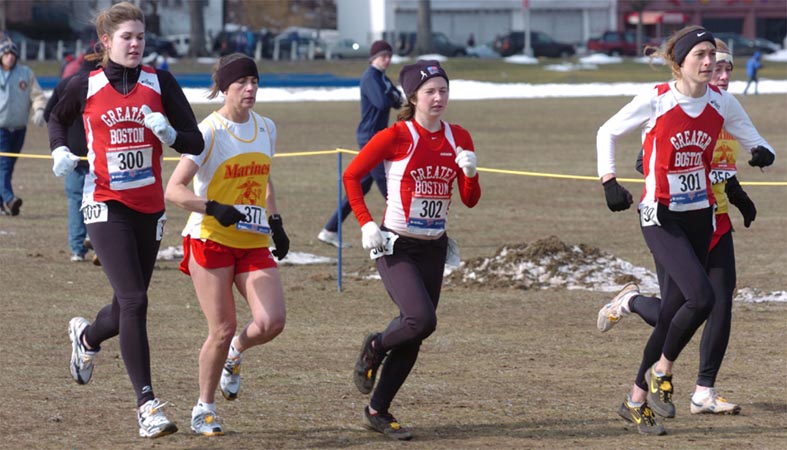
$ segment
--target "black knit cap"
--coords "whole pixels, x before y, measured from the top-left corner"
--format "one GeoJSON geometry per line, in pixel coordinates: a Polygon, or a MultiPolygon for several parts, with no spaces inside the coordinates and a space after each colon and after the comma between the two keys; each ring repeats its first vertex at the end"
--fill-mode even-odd
{"type": "Polygon", "coordinates": [[[410,65],[405,65],[401,70],[399,76],[399,82],[408,98],[425,82],[429,79],[436,77],[443,77],[448,83],[449,79],[446,73],[440,65],[438,61],[434,60],[420,60],[415,63],[410,65]]]}
{"type": "Polygon", "coordinates": [[[392,54],[393,50],[390,44],[383,40],[376,40],[372,45],[370,50],[370,54],[369,61],[373,60],[382,53],[386,52],[392,54]]]}
{"type": "Polygon", "coordinates": [[[2,55],[9,52],[13,54],[18,57],[19,55],[18,47],[16,45],[10,38],[4,38],[0,43],[0,55],[2,55]]]}

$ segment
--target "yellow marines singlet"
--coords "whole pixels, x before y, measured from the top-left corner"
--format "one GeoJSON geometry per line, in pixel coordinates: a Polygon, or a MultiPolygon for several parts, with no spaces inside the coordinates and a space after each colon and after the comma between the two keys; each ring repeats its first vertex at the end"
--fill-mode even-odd
{"type": "Polygon", "coordinates": [[[727,197],[725,193],[726,181],[737,173],[737,157],[740,145],[735,138],[724,130],[722,130],[718,137],[712,158],[710,178],[712,184],[711,186],[717,202],[716,214],[728,213],[728,204],[727,197]]]}
{"type": "Polygon", "coordinates": [[[205,143],[205,150],[199,155],[182,155],[197,163],[199,169],[193,179],[193,187],[196,195],[224,204],[233,205],[246,216],[242,221],[225,228],[212,216],[192,212],[182,235],[190,235],[192,239],[207,239],[230,247],[243,249],[269,247],[270,228],[267,221],[266,200],[268,178],[273,155],[275,151],[276,129],[274,122],[251,111],[249,119],[245,124],[232,122],[214,112],[199,124],[205,143]]]}

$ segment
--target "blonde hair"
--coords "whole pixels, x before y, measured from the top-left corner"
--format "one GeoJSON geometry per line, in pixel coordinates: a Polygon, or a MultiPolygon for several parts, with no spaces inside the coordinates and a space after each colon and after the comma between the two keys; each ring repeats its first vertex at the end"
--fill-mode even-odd
{"type": "MultiPolygon", "coordinates": [[[[96,32],[98,37],[98,41],[102,43],[102,36],[107,35],[111,37],[122,23],[129,21],[140,21],[144,26],[145,22],[144,14],[140,8],[133,4],[125,1],[118,3],[99,13],[95,20],[96,32]]],[[[103,66],[107,65],[109,58],[109,49],[104,47],[103,52],[87,56],[86,57],[90,62],[100,58],[103,66]]]]}
{"type": "Polygon", "coordinates": [[[645,54],[650,56],[651,60],[651,65],[656,57],[661,57],[670,68],[672,75],[674,79],[681,79],[680,66],[676,61],[675,48],[676,43],[683,37],[692,32],[705,29],[703,27],[696,25],[691,25],[676,31],[668,40],[664,45],[663,50],[657,47],[651,46],[647,46],[645,49],[645,54]]]}

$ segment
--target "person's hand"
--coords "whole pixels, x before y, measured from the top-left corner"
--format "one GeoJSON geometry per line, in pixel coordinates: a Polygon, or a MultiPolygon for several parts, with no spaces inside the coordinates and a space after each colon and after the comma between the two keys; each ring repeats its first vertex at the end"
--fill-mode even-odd
{"type": "Polygon", "coordinates": [[[227,227],[236,223],[245,218],[245,215],[239,211],[233,206],[220,203],[211,200],[206,203],[206,214],[212,216],[223,226],[227,227]]]}
{"type": "Polygon", "coordinates": [[[141,110],[144,116],[144,125],[152,131],[158,137],[160,141],[168,146],[172,146],[177,138],[177,132],[173,127],[169,125],[165,116],[161,113],[152,111],[148,105],[142,105],[141,110]]]}
{"type": "Polygon", "coordinates": [[[42,109],[39,109],[35,110],[32,116],[31,120],[33,124],[39,127],[43,127],[46,126],[46,122],[44,118],[44,110],[42,109]]]}
{"type": "Polygon", "coordinates": [[[290,241],[283,227],[283,223],[280,214],[273,214],[267,219],[272,232],[272,238],[276,248],[271,253],[280,261],[285,258],[289,251],[290,241]]]}
{"type": "Polygon", "coordinates": [[[755,167],[764,167],[769,166],[773,163],[775,158],[773,153],[767,148],[763,146],[757,146],[751,150],[752,157],[748,162],[750,166],[755,167]]]}
{"type": "Polygon", "coordinates": [[[53,163],[53,173],[59,177],[65,176],[71,173],[75,168],[79,160],[79,157],[70,152],[69,148],[65,146],[60,146],[52,151],[53,163]]]}
{"type": "Polygon", "coordinates": [[[392,101],[394,109],[399,109],[402,107],[403,101],[402,95],[400,91],[396,87],[392,87],[391,91],[390,92],[390,97],[392,101]]]}
{"type": "Polygon", "coordinates": [[[362,235],[362,245],[365,250],[369,250],[383,247],[385,240],[378,225],[375,222],[371,221],[365,224],[361,227],[362,235]]]}
{"type": "Polygon", "coordinates": [[[464,150],[460,147],[457,147],[458,153],[455,161],[458,165],[463,171],[465,175],[469,178],[475,177],[477,170],[476,164],[477,162],[476,155],[474,151],[470,151],[464,150]]]}
{"type": "Polygon", "coordinates": [[[727,180],[725,188],[725,192],[730,203],[737,207],[741,213],[744,219],[744,225],[747,229],[755,219],[757,213],[756,208],[753,202],[742,188],[736,177],[734,176],[727,180]]]}
{"type": "Polygon", "coordinates": [[[622,211],[628,209],[634,201],[630,192],[617,182],[616,178],[613,177],[603,183],[607,205],[610,210],[614,212],[622,211]]]}

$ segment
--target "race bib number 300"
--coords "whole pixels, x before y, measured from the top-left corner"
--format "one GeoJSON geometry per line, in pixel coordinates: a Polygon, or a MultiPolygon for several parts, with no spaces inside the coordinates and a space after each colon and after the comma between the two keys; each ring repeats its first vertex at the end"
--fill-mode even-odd
{"type": "Polygon", "coordinates": [[[108,217],[108,209],[106,204],[102,202],[95,202],[87,204],[82,207],[81,211],[83,215],[83,219],[85,224],[97,223],[102,222],[106,222],[108,217]]]}
{"type": "Polygon", "coordinates": [[[112,149],[107,152],[107,165],[110,182],[110,188],[113,190],[122,190],[135,188],[149,185],[155,183],[152,164],[152,153],[153,149],[150,147],[142,147],[132,148],[126,147],[121,149],[112,149]]]}

